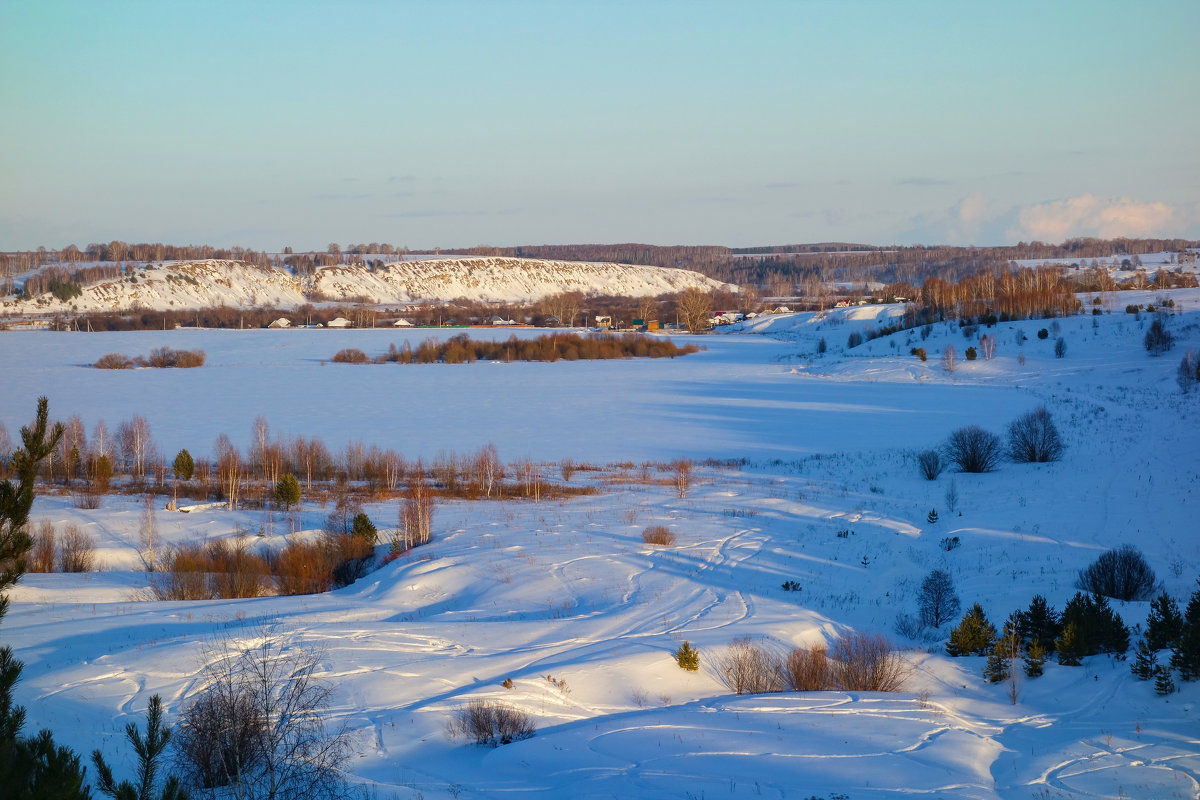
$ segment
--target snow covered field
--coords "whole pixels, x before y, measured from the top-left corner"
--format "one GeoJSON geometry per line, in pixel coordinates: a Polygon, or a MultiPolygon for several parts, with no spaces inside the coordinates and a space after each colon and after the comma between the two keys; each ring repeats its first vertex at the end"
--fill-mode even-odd
{"type": "MultiPolygon", "coordinates": [[[[110,334],[0,333],[0,419],[14,434],[44,393],[54,415],[117,424],[136,412],[146,417],[161,452],[209,454],[220,432],[244,446],[260,413],[277,433],[322,437],[333,451],[354,438],[426,457],[494,442],[504,460],[569,458],[598,465],[677,458],[748,459],[744,467],[703,467],[685,499],[652,467],[650,485],[614,466],[571,479],[597,482],[602,493],[562,502],[440,503],[434,515],[434,542],[329,595],[179,603],[138,601],[148,578],[136,569],[139,504],[113,497],[97,510],[76,510],[66,497],[40,496],[31,518],[82,524],[97,538],[106,571],[81,576],[27,575],[0,630],[27,665],[16,696],[29,710],[29,730],[44,726],[82,753],[98,746],[128,770],[121,732],[158,692],[173,715],[196,688],[198,661],[205,639],[267,628],[297,645],[324,645],[323,671],[336,687],[330,721],[348,724],[357,742],[351,773],[383,797],[897,797],[1196,797],[1200,787],[1200,685],[1162,699],[1123,662],[1099,656],[1021,683],[1018,702],[980,678],[983,658],[948,659],[938,641],[905,641],[913,669],[903,692],[731,695],[711,669],[718,652],[744,635],[781,650],[832,638],[849,629],[890,634],[898,613],[913,614],[920,579],[934,566],[949,570],[965,607],[978,600],[995,624],[1042,592],[1059,611],[1074,591],[1074,575],[1105,549],[1128,542],[1140,547],[1170,593],[1184,601],[1199,578],[1200,394],[1182,395],[1174,375],[1184,349],[1200,350],[1200,290],[1114,294],[1110,313],[1059,320],[1053,336],[1036,337],[1051,320],[1000,324],[967,341],[956,323],[876,339],[847,352],[847,335],[885,322],[897,308],[867,307],[753,320],[727,334],[702,338],[708,350],[675,360],[418,366],[322,364],[343,346],[377,353],[428,331],[183,331],[110,334]],[[1012,418],[1042,403],[1051,411],[1068,446],[1061,463],[1001,466],[995,473],[921,479],[914,455],[972,422],[1002,435],[1012,418]],[[452,711],[474,697],[504,700],[535,716],[537,736],[493,750],[449,739],[443,731],[452,711]],[[207,351],[208,365],[194,370],[101,371],[85,367],[107,351],[138,355],[162,345],[207,351]],[[1174,297],[1176,348],[1154,359],[1141,346],[1148,318],[1124,314],[1125,303],[1157,302],[1159,295],[1174,297]],[[938,354],[951,343],[961,354],[984,333],[997,337],[996,358],[942,371],[938,354]],[[701,671],[680,671],[670,655],[684,638],[700,649],[701,671]],[[675,547],[649,548],[640,531],[658,523],[676,531],[675,547]],[[938,542],[960,536],[962,547],[946,552],[938,542]],[[930,353],[924,364],[908,353],[919,345],[930,353]],[[1064,359],[1053,355],[1058,335],[1067,343],[1064,359]]],[[[217,537],[266,524],[261,511],[208,511],[182,515],[158,511],[163,536],[174,542],[217,537]]],[[[1128,625],[1144,622],[1148,603],[1113,603],[1128,625]]],[[[381,529],[395,525],[396,503],[366,506],[381,529]]],[[[309,505],[300,527],[318,528],[327,510],[309,505]]]]}

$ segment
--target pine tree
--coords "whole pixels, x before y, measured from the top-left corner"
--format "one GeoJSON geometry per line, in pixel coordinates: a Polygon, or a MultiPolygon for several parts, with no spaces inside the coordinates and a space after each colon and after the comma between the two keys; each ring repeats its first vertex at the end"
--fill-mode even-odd
{"type": "Polygon", "coordinates": [[[973,655],[986,655],[996,641],[996,631],[979,604],[975,603],[958,624],[950,633],[946,649],[947,654],[953,657],[973,655]]]}
{"type": "Polygon", "coordinates": [[[1183,620],[1176,601],[1164,591],[1151,602],[1151,609],[1147,617],[1146,632],[1146,643],[1151,650],[1174,649],[1178,644],[1182,632],[1183,620]]]}
{"type": "Polygon", "coordinates": [[[171,775],[165,782],[161,793],[155,794],[155,787],[160,759],[170,740],[170,728],[162,726],[162,709],[160,695],[154,695],[150,700],[147,715],[147,733],[143,740],[135,724],[131,723],[126,726],[126,737],[138,756],[138,786],[126,780],[116,784],[111,769],[104,759],[100,750],[94,750],[92,758],[98,773],[97,787],[102,793],[115,800],[188,800],[188,793],[181,788],[178,778],[171,775]]]}
{"type": "Polygon", "coordinates": [[[191,479],[194,473],[194,460],[189,451],[185,448],[179,451],[174,460],[173,465],[173,470],[175,477],[179,480],[187,481],[191,479]]]}
{"type": "Polygon", "coordinates": [[[297,478],[291,473],[286,473],[278,480],[274,489],[274,498],[276,503],[283,506],[286,511],[299,502],[301,495],[301,489],[297,478]]]}
{"type": "Polygon", "coordinates": [[[983,670],[984,679],[991,683],[998,683],[1011,678],[1013,662],[1021,655],[1021,641],[1014,625],[1010,622],[1006,622],[1001,634],[988,654],[987,662],[983,670]]]}
{"type": "Polygon", "coordinates": [[[1044,673],[1044,665],[1047,658],[1047,652],[1038,640],[1033,640],[1026,647],[1024,658],[1024,671],[1026,676],[1032,678],[1041,677],[1044,673]]]}
{"type": "Polygon", "coordinates": [[[1068,622],[1063,625],[1060,636],[1055,642],[1058,664],[1066,666],[1080,666],[1082,655],[1086,654],[1082,650],[1079,639],[1080,639],[1075,622],[1068,622]]]}
{"type": "Polygon", "coordinates": [[[1171,670],[1167,667],[1161,665],[1156,668],[1154,685],[1156,694],[1163,696],[1173,693],[1176,689],[1174,682],[1171,676],[1171,670]]]}
{"type": "Polygon", "coordinates": [[[1157,665],[1157,652],[1149,646],[1146,639],[1142,639],[1135,650],[1135,657],[1131,667],[1132,674],[1140,680],[1148,680],[1155,676],[1157,665]]]}
{"type": "Polygon", "coordinates": [[[689,642],[684,641],[676,651],[674,657],[677,663],[682,669],[690,671],[696,671],[699,667],[699,652],[694,648],[692,648],[689,642]]]}
{"type": "Polygon", "coordinates": [[[1184,616],[1181,633],[1177,646],[1172,654],[1171,665],[1179,670],[1181,679],[1185,681],[1193,681],[1200,678],[1200,589],[1196,589],[1190,597],[1184,616]]]}
{"type": "Polygon", "coordinates": [[[1059,615],[1048,603],[1045,597],[1039,594],[1033,597],[1027,611],[1018,613],[1019,632],[1023,640],[1030,642],[1038,642],[1047,653],[1053,652],[1055,648],[1055,639],[1059,636],[1061,629],[1059,615]]]}
{"type": "Polygon", "coordinates": [[[939,518],[939,516],[936,509],[931,509],[927,516],[927,521],[929,524],[933,524],[937,522],[939,518]]]}
{"type": "MultiPolygon", "coordinates": [[[[13,703],[13,688],[20,678],[24,664],[13,656],[12,648],[4,645],[0,650],[0,783],[6,799],[31,800],[36,798],[87,799],[90,793],[84,782],[85,769],[80,766],[79,757],[68,748],[55,745],[51,731],[44,730],[34,737],[24,738],[21,733],[25,720],[25,709],[13,703]]],[[[39,465],[56,448],[64,430],[62,423],[49,424],[47,398],[38,399],[34,425],[21,428],[22,448],[11,455],[11,468],[17,479],[15,487],[9,479],[0,483],[0,621],[6,613],[9,599],[4,592],[18,581],[25,569],[25,559],[32,541],[25,530],[35,494],[34,487],[39,465]]]]}

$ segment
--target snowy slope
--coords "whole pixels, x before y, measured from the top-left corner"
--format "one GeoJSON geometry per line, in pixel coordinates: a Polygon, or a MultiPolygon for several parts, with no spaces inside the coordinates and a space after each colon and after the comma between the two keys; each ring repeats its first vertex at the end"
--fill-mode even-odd
{"type": "MultiPolygon", "coordinates": [[[[265,414],[274,432],[322,436],[334,451],[351,438],[399,448],[410,458],[496,441],[502,457],[638,463],[680,456],[749,459],[741,468],[702,467],[686,499],[674,495],[665,471],[613,465],[571,479],[596,482],[601,494],[561,502],[441,503],[434,512],[435,541],[343,590],[322,596],[185,603],[139,602],[148,577],[137,569],[138,498],[110,498],[100,510],[75,509],[68,494],[39,497],[32,518],[80,524],[96,536],[107,571],[82,576],[32,575],[22,580],[0,634],[28,665],[17,693],[35,728],[48,725],[82,753],[98,746],[129,770],[120,732],[160,692],[172,721],[193,691],[202,641],[225,632],[247,637],[263,625],[298,644],[324,645],[322,674],[336,685],[330,721],[347,724],[357,739],[351,775],[384,797],[756,797],[1195,798],[1200,789],[1200,683],[1163,699],[1119,661],[1095,656],[1076,669],[1049,663],[1045,677],[1022,681],[1015,706],[1002,686],[982,683],[982,658],[949,659],[936,640],[906,640],[913,671],[903,692],[889,695],[851,692],[733,696],[711,667],[733,637],[746,636],[779,649],[831,639],[846,629],[893,634],[896,615],[913,612],[919,581],[932,566],[948,570],[965,605],[979,601],[995,624],[1040,592],[1059,610],[1074,591],[1075,574],[1105,549],[1130,541],[1142,549],[1169,593],[1184,601],[1200,573],[1195,504],[1200,478],[1200,391],[1183,396],[1173,377],[1183,350],[1200,351],[1200,290],[1111,295],[1111,312],[1058,320],[1054,337],[1036,337],[1049,319],[999,324],[966,337],[955,322],[846,347],[847,335],[895,315],[893,307],[863,307],[750,321],[745,332],[699,338],[709,349],[669,361],[401,366],[321,365],[336,349],[355,345],[373,353],[414,334],[383,331],[209,331],[0,334],[0,417],[10,430],[28,418],[36,393],[49,393],[53,413],[116,424],[133,412],[145,414],[162,451],[207,454],[221,431],[245,447],[254,415],[265,414]],[[1068,444],[1061,463],[1002,466],[995,473],[921,479],[913,456],[961,425],[976,423],[1002,435],[1013,416],[1045,403],[1068,444]],[[443,726],[454,709],[473,697],[504,700],[535,716],[540,731],[530,740],[490,751],[447,738],[443,726]],[[104,372],[81,366],[107,351],[141,353],[161,344],[207,350],[210,362],[200,370],[104,372]],[[1123,313],[1126,303],[1156,301],[1161,293],[1177,302],[1166,323],[1178,346],[1155,359],[1140,345],[1149,319],[1123,313]],[[998,338],[996,358],[942,371],[938,355],[951,344],[961,353],[984,333],[998,338]],[[669,655],[685,638],[700,650],[702,670],[685,674],[669,655]],[[677,532],[674,548],[648,548],[640,531],[660,523],[677,532]],[[908,355],[914,345],[928,349],[928,363],[908,355]],[[1058,335],[1068,344],[1064,358],[1052,352],[1058,335]],[[963,544],[948,552],[940,541],[953,535],[963,544]]],[[[159,512],[158,524],[169,542],[224,537],[240,526],[279,542],[285,525],[259,511],[159,512]]],[[[365,509],[385,532],[397,517],[390,500],[365,509]]],[[[1148,603],[1113,603],[1128,624],[1144,623],[1148,603]]],[[[299,526],[318,529],[328,509],[309,502],[299,526]]]]}
{"type": "Polygon", "coordinates": [[[375,304],[400,304],[422,301],[465,299],[490,302],[530,302],[559,292],[576,291],[589,295],[655,296],[694,287],[708,290],[716,288],[735,289],[693,271],[634,265],[478,257],[438,259],[393,263],[374,271],[362,266],[326,266],[303,280],[276,268],[234,261],[213,260],[141,266],[130,276],[84,287],[82,296],[63,302],[48,294],[25,301],[7,300],[0,304],[0,314],[24,314],[105,311],[190,309],[222,305],[236,307],[259,306],[295,307],[306,302],[360,300],[375,304]]]}

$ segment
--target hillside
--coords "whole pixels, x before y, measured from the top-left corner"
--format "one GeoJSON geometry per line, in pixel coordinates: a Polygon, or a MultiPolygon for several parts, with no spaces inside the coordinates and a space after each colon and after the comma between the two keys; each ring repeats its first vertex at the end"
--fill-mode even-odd
{"type": "Polygon", "coordinates": [[[4,314],[41,314],[144,309],[158,311],[222,306],[243,307],[260,306],[293,307],[308,303],[358,301],[388,305],[461,299],[484,302],[530,302],[556,293],[572,291],[590,295],[644,296],[674,293],[694,286],[703,289],[734,288],[687,270],[609,263],[594,263],[482,257],[434,259],[388,264],[373,270],[363,265],[322,267],[312,275],[301,279],[284,270],[237,261],[221,260],[190,261],[135,267],[126,277],[84,286],[81,295],[64,302],[47,293],[26,300],[6,299],[0,306],[4,314]]]}

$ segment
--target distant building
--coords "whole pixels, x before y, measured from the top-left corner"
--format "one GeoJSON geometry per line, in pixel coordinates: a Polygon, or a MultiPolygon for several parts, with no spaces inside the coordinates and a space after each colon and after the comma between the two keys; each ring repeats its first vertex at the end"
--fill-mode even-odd
{"type": "Polygon", "coordinates": [[[352,323],[347,319],[342,317],[338,317],[328,322],[326,327],[333,328],[346,328],[351,327],[352,323]]]}
{"type": "Polygon", "coordinates": [[[275,329],[283,329],[293,327],[291,322],[288,318],[281,317],[270,323],[267,327],[275,329]]]}

